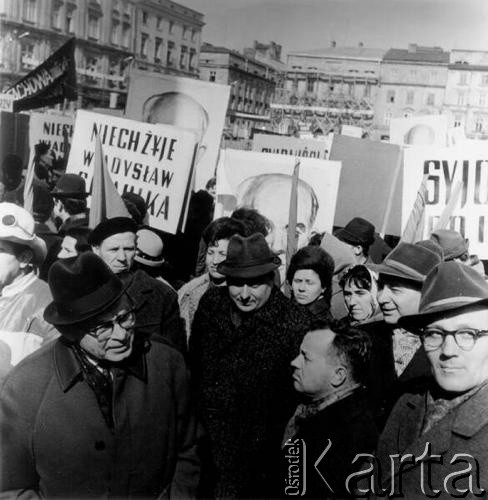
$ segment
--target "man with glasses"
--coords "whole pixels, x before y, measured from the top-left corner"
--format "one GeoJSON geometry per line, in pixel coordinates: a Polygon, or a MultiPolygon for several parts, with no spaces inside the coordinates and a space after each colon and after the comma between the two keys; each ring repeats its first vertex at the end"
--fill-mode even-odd
{"type": "Polygon", "coordinates": [[[480,488],[488,489],[488,417],[488,287],[488,283],[473,269],[460,263],[452,261],[438,265],[428,276],[422,289],[419,313],[400,318],[400,325],[416,333],[419,337],[432,369],[433,379],[427,390],[421,393],[405,394],[397,403],[386,425],[378,446],[377,455],[383,471],[391,468],[391,457],[398,453],[410,462],[401,471],[399,465],[394,469],[392,476],[388,473],[382,477],[382,488],[389,488],[393,482],[398,485],[401,475],[402,493],[405,498],[437,497],[436,490],[451,496],[466,496],[467,492],[479,497],[480,488]],[[429,477],[425,476],[429,460],[429,477]]]}
{"type": "Polygon", "coordinates": [[[199,477],[199,464],[196,454],[195,422],[189,404],[188,379],[184,361],[180,353],[157,339],[150,340],[138,332],[134,304],[123,283],[97,256],[89,252],[74,259],[57,261],[51,269],[48,281],[54,299],[45,310],[44,317],[60,331],[61,337],[27,358],[10,372],[0,392],[0,487],[0,497],[44,498],[48,497],[77,498],[97,497],[132,498],[193,497],[199,477]]]}

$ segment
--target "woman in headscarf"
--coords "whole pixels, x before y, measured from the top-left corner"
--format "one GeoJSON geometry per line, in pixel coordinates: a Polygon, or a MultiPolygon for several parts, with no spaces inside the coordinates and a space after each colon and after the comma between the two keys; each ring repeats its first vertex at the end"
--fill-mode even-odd
{"type": "Polygon", "coordinates": [[[330,313],[330,305],[332,289],[332,277],[334,270],[334,262],[331,256],[324,250],[317,246],[307,246],[300,249],[291,259],[289,267],[287,271],[287,279],[292,291],[292,297],[294,301],[307,307],[317,318],[329,321],[333,318],[330,313]]]}
{"type": "Polygon", "coordinates": [[[377,298],[378,292],[377,279],[373,271],[362,265],[357,265],[350,268],[342,277],[340,281],[340,285],[343,291],[344,299],[348,314],[345,319],[350,325],[355,326],[380,320],[383,319],[377,298]]]}

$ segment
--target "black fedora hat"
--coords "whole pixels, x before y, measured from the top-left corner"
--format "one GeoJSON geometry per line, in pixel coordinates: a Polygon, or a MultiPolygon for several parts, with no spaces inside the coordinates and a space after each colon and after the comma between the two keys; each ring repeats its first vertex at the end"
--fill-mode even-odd
{"type": "Polygon", "coordinates": [[[437,319],[452,313],[461,312],[468,307],[475,305],[488,304],[488,284],[478,272],[465,264],[453,261],[449,261],[439,265],[430,272],[422,288],[418,314],[405,316],[399,319],[399,325],[411,331],[415,331],[437,319]]]}
{"type": "Polygon", "coordinates": [[[239,235],[235,235],[230,238],[228,247],[226,260],[219,264],[217,267],[218,272],[226,276],[238,278],[253,278],[262,276],[278,268],[281,264],[281,260],[270,248],[264,237],[261,233],[255,233],[248,237],[243,237],[239,235]]]}
{"type": "Polygon", "coordinates": [[[89,195],[86,191],[86,184],[85,179],[80,176],[76,174],[68,174],[63,175],[60,177],[52,191],[52,197],[61,199],[66,198],[83,199],[89,195]]]}
{"type": "Polygon", "coordinates": [[[422,245],[400,242],[385,258],[381,264],[367,264],[370,269],[382,275],[404,279],[418,283],[423,283],[429,273],[434,267],[442,262],[441,254],[433,250],[422,245]]]}
{"type": "Polygon", "coordinates": [[[375,236],[375,226],[368,221],[360,217],[356,217],[349,221],[343,229],[336,231],[334,235],[340,240],[351,245],[356,245],[369,246],[374,242],[375,236]]]}
{"type": "Polygon", "coordinates": [[[73,259],[59,260],[53,264],[49,272],[48,280],[53,300],[46,308],[44,312],[44,319],[54,325],[68,325],[83,322],[109,309],[122,295],[125,288],[122,282],[99,257],[90,252],[86,252],[73,259]]]}

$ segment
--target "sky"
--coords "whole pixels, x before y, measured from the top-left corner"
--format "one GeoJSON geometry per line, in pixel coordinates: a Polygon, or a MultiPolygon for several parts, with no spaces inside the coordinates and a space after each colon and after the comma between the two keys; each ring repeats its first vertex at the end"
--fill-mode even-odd
{"type": "Polygon", "coordinates": [[[180,3],[205,14],[205,25],[203,29],[203,41],[237,50],[252,46],[255,39],[264,42],[274,41],[282,45],[284,54],[295,51],[328,47],[333,40],[340,46],[354,46],[361,42],[368,48],[407,48],[409,43],[432,46],[440,46],[446,50],[459,49],[488,50],[488,0],[176,0],[180,3]]]}

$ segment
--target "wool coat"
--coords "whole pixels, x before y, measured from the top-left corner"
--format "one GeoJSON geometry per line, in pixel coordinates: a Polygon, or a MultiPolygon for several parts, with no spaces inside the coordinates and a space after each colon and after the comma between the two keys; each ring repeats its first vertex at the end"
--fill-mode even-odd
{"type": "MultiPolygon", "coordinates": [[[[476,393],[451,411],[424,434],[420,435],[426,409],[426,393],[410,393],[403,395],[395,407],[380,438],[376,454],[381,470],[381,485],[383,489],[390,490],[392,483],[397,489],[401,487],[403,498],[413,499],[436,498],[433,494],[427,495],[429,485],[440,492],[438,499],[452,499],[456,493],[458,498],[479,498],[473,494],[479,486],[488,492],[488,386],[486,385],[476,393]],[[405,456],[409,454],[420,460],[413,463],[404,462],[400,473],[398,464],[392,477],[391,472],[391,456],[397,454],[405,456]],[[450,474],[469,469],[467,459],[473,465],[472,474],[466,474],[454,484],[448,479],[450,474]],[[429,460],[428,454],[440,456],[430,460],[430,475],[426,464],[429,460]],[[459,494],[464,488],[468,496],[459,494]],[[468,484],[470,475],[472,479],[472,485],[468,484]],[[462,454],[457,461],[455,454],[462,454]],[[428,485],[426,480],[431,476],[428,485]],[[424,473],[424,481],[420,480],[424,473]],[[431,450],[425,450],[429,445],[431,450]]],[[[378,491],[371,498],[380,498],[378,491]]],[[[380,471],[377,463],[375,470],[380,471]]]]}
{"type": "Polygon", "coordinates": [[[142,270],[138,270],[124,278],[124,282],[128,282],[127,292],[135,304],[136,312],[136,328],[138,332],[148,338],[154,336],[162,338],[185,355],[187,351],[187,343],[184,323],[180,316],[177,293],[172,287],[150,276],[142,270]]]}
{"type": "Polygon", "coordinates": [[[189,356],[197,399],[198,411],[209,437],[209,458],[214,470],[206,470],[205,485],[212,488],[211,494],[221,497],[255,497],[272,496],[282,491],[283,480],[281,466],[281,441],[285,427],[297,404],[292,382],[292,371],[290,363],[298,354],[300,344],[313,318],[306,308],[297,306],[274,287],[267,302],[258,310],[246,315],[239,315],[241,322],[238,327],[231,319],[231,312],[237,309],[229,296],[227,286],[208,289],[201,299],[193,322],[189,356]]]}
{"type": "Polygon", "coordinates": [[[347,477],[354,472],[362,469],[360,461],[354,460],[358,454],[371,453],[375,450],[379,436],[372,414],[369,410],[366,391],[361,388],[356,390],[350,395],[326,407],[313,416],[302,422],[293,440],[299,439],[303,440],[306,452],[306,488],[303,498],[349,498],[346,488],[347,477]],[[329,445],[330,447],[318,464],[316,470],[315,465],[329,445]],[[320,475],[326,479],[327,485],[320,475]]]}
{"type": "Polygon", "coordinates": [[[190,498],[194,495],[199,475],[199,464],[196,455],[195,422],[189,399],[189,381],[183,358],[177,351],[161,342],[153,341],[140,350],[135,348],[130,358],[119,368],[113,368],[113,399],[114,431],[109,429],[98,406],[95,394],[84,379],[79,363],[71,348],[60,338],[38,350],[15,367],[6,378],[0,394],[0,490],[6,498],[43,498],[47,497],[78,498],[100,497],[107,498],[162,498],[169,497],[190,498]]]}

